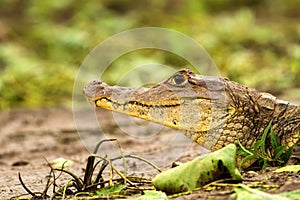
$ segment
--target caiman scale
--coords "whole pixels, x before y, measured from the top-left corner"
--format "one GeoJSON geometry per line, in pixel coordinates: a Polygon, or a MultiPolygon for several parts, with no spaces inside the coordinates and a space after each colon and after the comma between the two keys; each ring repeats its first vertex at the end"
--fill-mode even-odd
{"type": "MultiPolygon", "coordinates": [[[[237,144],[238,140],[245,146],[251,148],[256,140],[260,139],[269,122],[272,121],[272,127],[275,133],[280,140],[281,144],[290,147],[294,145],[300,146],[298,141],[300,137],[300,106],[280,100],[268,93],[263,93],[239,84],[223,77],[206,76],[194,74],[188,67],[174,73],[170,78],[151,87],[133,88],[114,86],[110,86],[98,80],[89,82],[84,89],[84,94],[89,101],[97,107],[115,111],[162,124],[173,128],[182,130],[183,133],[194,141],[208,149],[215,150],[219,149],[231,143],[237,144]]],[[[270,151],[271,146],[270,141],[267,147],[270,151]]]]}

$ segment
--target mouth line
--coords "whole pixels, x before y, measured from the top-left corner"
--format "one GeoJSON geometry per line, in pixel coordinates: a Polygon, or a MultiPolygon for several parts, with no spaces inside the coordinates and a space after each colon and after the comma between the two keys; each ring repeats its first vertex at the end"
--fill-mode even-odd
{"type": "MultiPolygon", "coordinates": [[[[161,103],[157,103],[157,104],[141,101],[131,100],[122,102],[114,100],[110,98],[106,97],[102,97],[98,98],[95,98],[89,101],[91,102],[98,107],[100,107],[101,106],[97,106],[97,101],[103,101],[103,100],[113,105],[119,106],[123,106],[132,105],[151,108],[161,108],[166,107],[164,108],[171,107],[175,107],[180,106],[185,103],[186,99],[188,101],[192,99],[192,101],[197,101],[200,99],[196,98],[181,98],[177,100],[175,101],[177,102],[161,103]]],[[[201,98],[201,100],[210,100],[212,99],[205,98],[201,98]]]]}
{"type": "Polygon", "coordinates": [[[143,102],[132,100],[125,102],[118,102],[111,99],[107,97],[100,97],[102,98],[97,98],[93,100],[91,100],[92,103],[93,101],[95,105],[97,105],[97,101],[101,101],[104,100],[114,105],[121,106],[131,105],[135,105],[143,107],[174,107],[179,106],[183,103],[166,104],[155,104],[151,103],[143,102]]]}

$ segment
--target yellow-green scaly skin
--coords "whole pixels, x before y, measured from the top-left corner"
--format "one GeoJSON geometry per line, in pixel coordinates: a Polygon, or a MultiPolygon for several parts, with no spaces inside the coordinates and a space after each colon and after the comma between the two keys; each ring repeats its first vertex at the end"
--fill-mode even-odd
{"type": "MultiPolygon", "coordinates": [[[[195,74],[188,67],[174,73],[170,78],[151,87],[139,88],[132,88],[116,86],[110,86],[100,81],[91,81],[84,89],[84,94],[89,101],[96,106],[137,117],[162,124],[177,129],[182,130],[184,134],[199,144],[211,150],[217,150],[231,143],[237,144],[238,140],[245,146],[251,148],[256,140],[260,139],[265,128],[272,121],[272,127],[275,133],[280,140],[281,144],[291,146],[299,144],[300,132],[300,107],[278,99],[267,93],[262,93],[222,77],[203,76],[195,74]]],[[[271,149],[271,143],[267,148],[271,149]]]]}

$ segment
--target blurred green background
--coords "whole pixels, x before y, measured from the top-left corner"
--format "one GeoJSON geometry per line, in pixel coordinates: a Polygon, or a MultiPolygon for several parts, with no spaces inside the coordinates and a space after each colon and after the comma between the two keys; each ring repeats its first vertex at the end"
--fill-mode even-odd
{"type": "MultiPolygon", "coordinates": [[[[69,106],[72,100],[72,91],[75,78],[81,63],[93,48],[111,35],[133,28],[150,26],[167,28],[179,31],[193,38],[205,48],[217,65],[222,75],[240,83],[279,95],[291,94],[299,97],[300,93],[300,1],[296,0],[196,0],[148,0],[140,1],[118,0],[87,1],[71,0],[0,0],[0,109],[10,109],[16,107],[36,107],[69,106]]],[[[117,72],[122,73],[122,67],[131,66],[152,56],[157,62],[181,68],[185,63],[181,61],[175,56],[164,54],[155,55],[150,51],[142,51],[116,62],[110,77],[107,81],[112,85],[116,80],[117,72]]]]}

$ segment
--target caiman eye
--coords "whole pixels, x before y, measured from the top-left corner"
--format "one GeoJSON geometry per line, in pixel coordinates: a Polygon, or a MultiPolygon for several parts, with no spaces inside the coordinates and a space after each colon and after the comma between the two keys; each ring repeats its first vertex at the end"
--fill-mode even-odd
{"type": "Polygon", "coordinates": [[[177,85],[184,85],[186,82],[187,81],[184,76],[180,74],[177,74],[173,76],[173,83],[177,85]]]}

